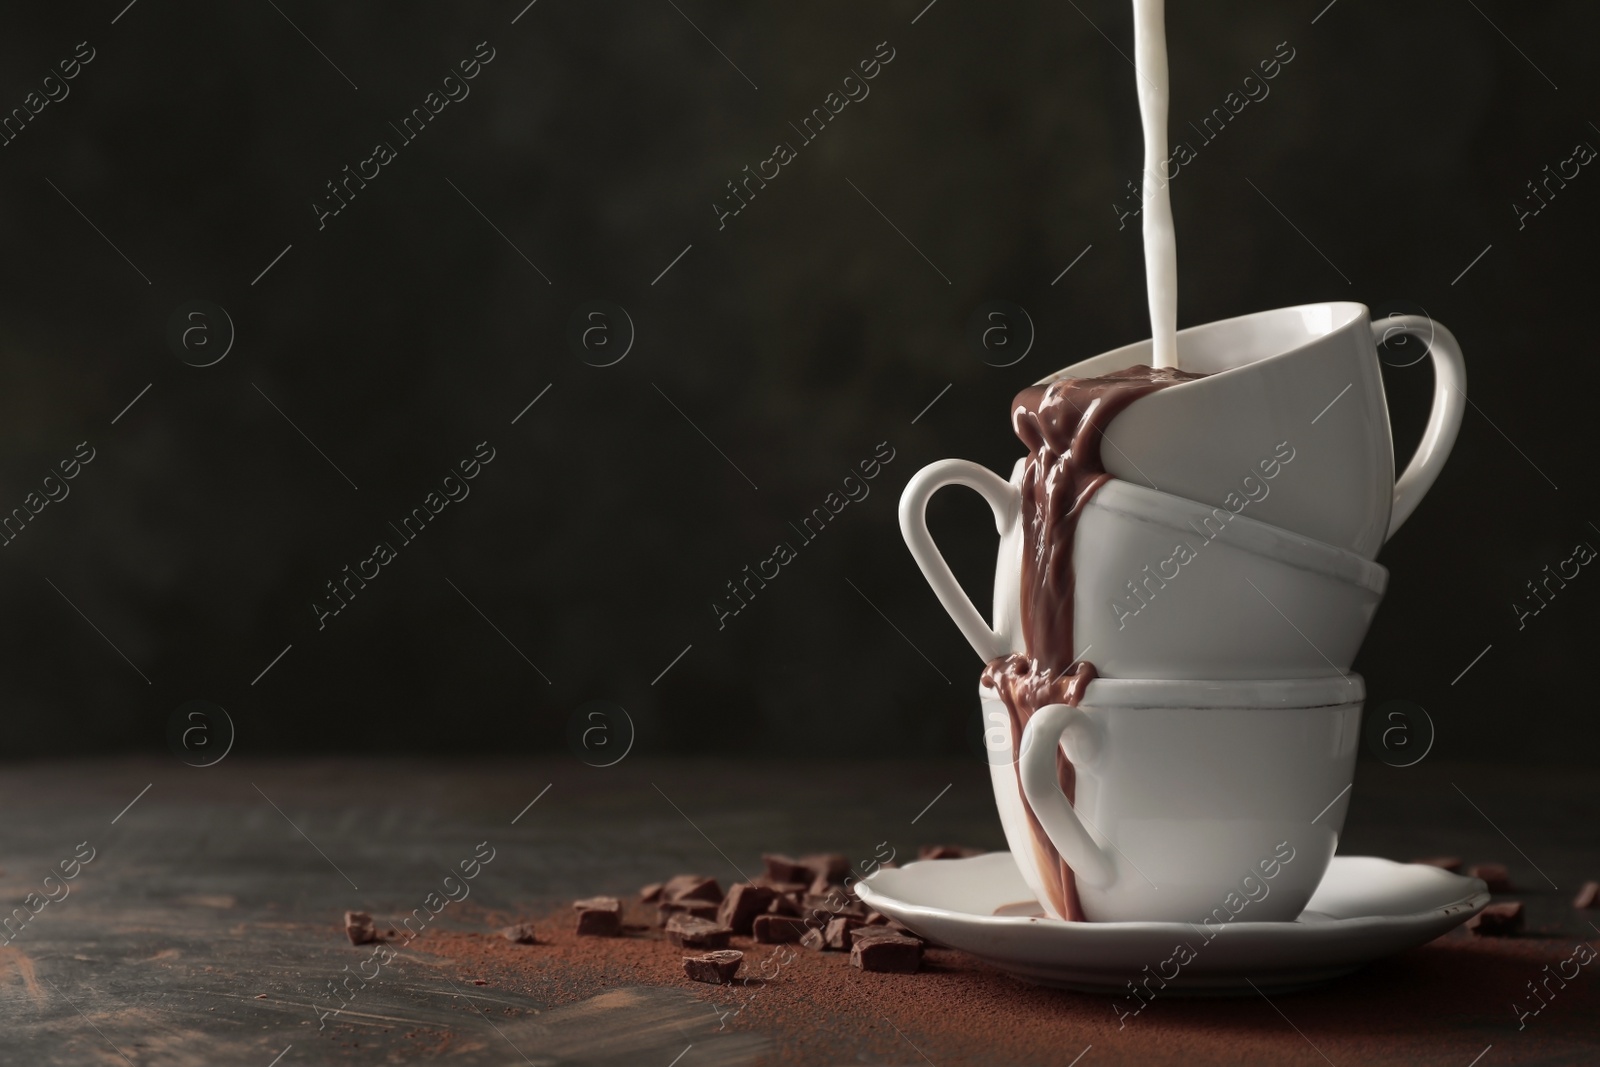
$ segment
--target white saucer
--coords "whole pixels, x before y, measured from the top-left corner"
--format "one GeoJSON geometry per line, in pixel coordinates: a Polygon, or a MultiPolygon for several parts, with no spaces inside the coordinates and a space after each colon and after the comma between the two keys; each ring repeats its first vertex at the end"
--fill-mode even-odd
{"type": "Polygon", "coordinates": [[[1294,922],[1235,922],[1215,928],[1163,922],[1070,923],[1044,916],[1008,851],[962,859],[925,861],[879,871],[855,887],[862,901],[935,943],[961,950],[1028,981],[1085,991],[1128,994],[1128,983],[1177,970],[1163,994],[1250,994],[1303,987],[1349,973],[1376,959],[1427,943],[1475,915],[1490,899],[1485,882],[1430,867],[1362,856],[1336,856],[1301,916],[1294,922]],[[1170,963],[1179,944],[1188,946],[1186,963],[1170,963]]]}

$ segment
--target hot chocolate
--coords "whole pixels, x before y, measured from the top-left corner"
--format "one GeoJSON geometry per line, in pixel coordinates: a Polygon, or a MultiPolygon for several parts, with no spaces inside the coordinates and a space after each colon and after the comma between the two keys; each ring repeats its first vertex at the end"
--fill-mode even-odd
{"type": "MultiPolygon", "coordinates": [[[[1014,762],[1024,726],[1038,709],[1056,703],[1077,706],[1096,671],[1091,662],[1076,655],[1073,632],[1074,602],[1073,547],[1078,521],[1085,504],[1109,477],[1101,460],[1101,442],[1108,423],[1138,398],[1163,388],[1203,376],[1181,370],[1138,365],[1093,378],[1065,379],[1024,389],[1012,403],[1013,428],[1029,450],[1020,485],[1023,541],[1020,599],[1024,651],[992,660],[983,673],[983,685],[995,689],[1009,710],[1014,762]]],[[[1028,815],[1033,847],[1057,913],[1071,920],[1084,919],[1072,875],[1030,808],[1028,815]]],[[[1070,762],[1058,751],[1058,780],[1069,803],[1074,800],[1075,773],[1070,762]]]]}

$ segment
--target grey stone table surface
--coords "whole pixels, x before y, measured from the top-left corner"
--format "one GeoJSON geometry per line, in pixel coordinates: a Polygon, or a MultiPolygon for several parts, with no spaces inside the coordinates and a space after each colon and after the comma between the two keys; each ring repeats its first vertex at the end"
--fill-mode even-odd
{"type": "MultiPolygon", "coordinates": [[[[408,948],[334,1028],[318,1028],[327,985],[357,958],[339,930],[345,909],[408,914],[465,860],[493,854],[470,884],[470,905],[441,912],[439,926],[483,927],[485,914],[532,914],[596,892],[623,895],[678,871],[701,871],[729,884],[759,870],[761,852],[838,851],[861,858],[937,842],[1004,848],[984,765],[976,761],[854,762],[632,759],[598,770],[564,756],[463,759],[333,758],[269,760],[236,756],[204,770],[153,757],[14,764],[0,767],[0,911],[32,915],[8,929],[0,953],[0,1063],[134,1065],[389,1063],[436,1059],[485,1064],[678,1063],[678,1067],[764,1062],[783,1034],[718,1030],[713,1016],[681,990],[640,988],[576,1004],[554,1005],[491,984],[462,987],[456,971],[408,948]],[[407,1030],[463,1036],[431,1050],[403,1038],[407,1030]],[[45,880],[65,862],[76,878],[45,880]]],[[[1600,878],[1600,772],[1582,769],[1508,770],[1428,761],[1408,769],[1361,765],[1340,852],[1405,859],[1440,853],[1508,865],[1532,929],[1551,939],[1600,936],[1569,900],[1582,881],[1600,878]]],[[[1502,1019],[1438,1020],[1439,1034],[1468,1051],[1492,1043],[1508,1062],[1569,1062],[1579,1048],[1600,1060],[1595,1022],[1556,1022],[1520,1044],[1508,1010],[1502,1019]]],[[[829,1053],[837,1062],[970,1063],[931,1034],[908,1033],[898,1055],[829,1053]]],[[[1345,1062],[1328,1047],[1293,1045],[1295,1060],[1345,1062]]],[[[1094,1045],[1097,1062],[1143,1062],[1103,1043],[1094,1045]]]]}

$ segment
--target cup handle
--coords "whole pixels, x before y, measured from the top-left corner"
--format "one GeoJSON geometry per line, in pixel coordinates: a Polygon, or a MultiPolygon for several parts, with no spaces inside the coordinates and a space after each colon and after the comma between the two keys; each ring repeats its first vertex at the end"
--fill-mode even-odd
{"type": "Polygon", "coordinates": [[[1372,323],[1375,342],[1380,344],[1396,333],[1417,337],[1427,345],[1434,369],[1435,391],[1431,414],[1423,435],[1410,462],[1395,484],[1393,505],[1386,540],[1392,536],[1412,513],[1439,475],[1457,438],[1466,402],[1466,374],[1462,352],[1452,332],[1425,316],[1403,315],[1372,323]]]}
{"type": "Polygon", "coordinates": [[[945,459],[926,466],[910,479],[901,496],[898,518],[907,547],[942,605],[985,663],[1011,653],[1008,642],[984,620],[961,587],[931,537],[926,524],[926,505],[935,492],[948,485],[962,485],[977,491],[991,505],[998,533],[1004,534],[1016,520],[1020,505],[1020,494],[1011,484],[981,465],[958,459],[945,459]]]}
{"type": "Polygon", "coordinates": [[[1056,752],[1067,730],[1092,726],[1082,709],[1063,704],[1052,704],[1039,709],[1029,720],[1023,731],[1018,764],[1022,789],[1029,806],[1053,845],[1070,867],[1079,882],[1093,888],[1106,888],[1116,880],[1116,870],[1104,851],[1093,841],[1073,807],[1061,791],[1057,774],[1056,752]]]}

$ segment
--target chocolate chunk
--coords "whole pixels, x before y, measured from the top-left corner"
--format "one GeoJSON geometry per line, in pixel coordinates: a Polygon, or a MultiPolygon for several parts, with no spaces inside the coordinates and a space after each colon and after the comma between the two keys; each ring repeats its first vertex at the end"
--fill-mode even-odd
{"type": "Polygon", "coordinates": [[[922,955],[922,943],[916,939],[889,933],[856,938],[851,949],[851,964],[864,971],[887,973],[914,973],[919,969],[922,955]]]}
{"type": "Polygon", "coordinates": [[[1467,872],[1469,876],[1483,880],[1491,893],[1507,893],[1512,891],[1512,886],[1507,868],[1503,864],[1495,863],[1474,865],[1467,872]]]}
{"type": "Polygon", "coordinates": [[[906,937],[921,941],[926,941],[921,936],[902,924],[897,920],[883,916],[879,916],[881,922],[865,924],[855,929],[852,933],[852,940],[859,940],[863,938],[887,935],[906,937]]]}
{"type": "Polygon", "coordinates": [[[808,888],[809,894],[822,895],[839,886],[840,883],[824,875],[820,875],[811,882],[808,888]]]}
{"type": "Polygon", "coordinates": [[[885,926],[889,924],[891,920],[886,916],[881,913],[874,911],[869,911],[865,920],[865,925],[872,926],[885,926]]]}
{"type": "Polygon", "coordinates": [[[728,950],[724,949],[696,956],[683,956],[685,973],[691,980],[711,984],[727,984],[731,982],[742,964],[743,953],[737,950],[728,950]]]}
{"type": "Polygon", "coordinates": [[[711,920],[717,920],[720,905],[708,901],[696,900],[688,901],[663,901],[658,906],[657,927],[664,927],[673,915],[680,915],[711,920]]]}
{"type": "Polygon", "coordinates": [[[762,859],[765,867],[764,876],[768,883],[800,883],[809,884],[822,872],[809,866],[803,862],[781,854],[763,854],[762,859]]]}
{"type": "Polygon", "coordinates": [[[825,929],[809,924],[798,942],[804,947],[816,951],[825,951],[827,947],[825,929]]]}
{"type": "Polygon", "coordinates": [[[614,936],[620,932],[621,918],[621,903],[615,898],[602,896],[576,901],[573,906],[577,913],[576,933],[585,936],[614,936]]]}
{"type": "Polygon", "coordinates": [[[918,860],[932,860],[965,858],[984,854],[984,850],[962,846],[944,845],[924,845],[919,848],[918,860]]]}
{"type": "Polygon", "coordinates": [[[803,896],[809,889],[810,882],[798,882],[776,881],[761,875],[752,880],[756,884],[765,886],[781,896],[803,896]]]}
{"type": "Polygon", "coordinates": [[[374,943],[381,939],[375,927],[374,921],[370,913],[348,910],[345,914],[345,931],[352,945],[360,945],[374,943]]]}
{"type": "Polygon", "coordinates": [[[864,926],[863,922],[851,917],[840,917],[830,920],[824,931],[826,950],[845,951],[851,948],[851,931],[856,928],[864,926]]]}
{"type": "Polygon", "coordinates": [[[1600,882],[1590,881],[1584,884],[1573,901],[1573,907],[1580,909],[1589,909],[1600,907],[1600,882]]]}
{"type": "Polygon", "coordinates": [[[612,896],[590,896],[578,901],[573,901],[573,912],[615,912],[621,915],[622,911],[622,902],[612,896]]]}
{"type": "Polygon", "coordinates": [[[847,916],[865,921],[867,909],[862,903],[849,897],[838,887],[832,887],[830,892],[821,895],[807,894],[801,902],[802,913],[808,916],[821,915],[831,917],[847,916]]]}
{"type": "Polygon", "coordinates": [[[537,939],[534,926],[529,923],[519,923],[502,929],[501,934],[505,939],[518,944],[537,944],[537,939]]]}
{"type": "Polygon", "coordinates": [[[752,929],[754,940],[760,943],[776,944],[781,943],[792,943],[800,940],[807,931],[812,928],[805,920],[795,917],[771,914],[760,914],[753,920],[752,929]]]}
{"type": "Polygon", "coordinates": [[[588,909],[578,912],[575,930],[579,936],[616,936],[620,931],[620,917],[618,913],[604,910],[588,909]]]}
{"type": "Polygon", "coordinates": [[[1510,936],[1523,929],[1524,922],[1522,902],[1499,902],[1490,904],[1466,922],[1465,927],[1474,934],[1480,936],[1510,936]]]}
{"type": "Polygon", "coordinates": [[[799,859],[800,864],[816,873],[816,878],[831,884],[841,884],[849,872],[849,861],[843,853],[823,853],[804,856],[799,859]]]}
{"type": "Polygon", "coordinates": [[[660,901],[664,887],[662,883],[652,883],[641,888],[639,898],[642,903],[651,903],[660,901]]]}
{"type": "Polygon", "coordinates": [[[715,879],[697,875],[677,875],[663,885],[661,900],[676,902],[692,900],[701,900],[717,903],[723,899],[723,894],[718,883],[715,879]]]}
{"type": "Polygon", "coordinates": [[[739,883],[732,887],[722,902],[717,915],[718,921],[738,935],[749,936],[752,931],[753,919],[765,911],[776,895],[770,888],[750,883],[739,883]]]}
{"type": "Polygon", "coordinates": [[[1410,862],[1417,864],[1435,867],[1454,873],[1460,873],[1464,862],[1458,857],[1452,856],[1435,856],[1416,859],[1410,862]]]}
{"type": "Polygon", "coordinates": [[[575,911],[595,910],[600,911],[609,911],[615,913],[620,917],[621,911],[621,903],[617,898],[606,896],[595,896],[597,897],[575,900],[572,906],[575,911]]]}
{"type": "Polygon", "coordinates": [[[675,915],[666,924],[666,936],[671,943],[681,948],[715,949],[727,949],[732,931],[710,920],[682,915],[675,915]]]}
{"type": "Polygon", "coordinates": [[[779,894],[773,898],[767,909],[767,914],[799,917],[802,914],[798,902],[798,897],[785,894],[779,894]]]}

